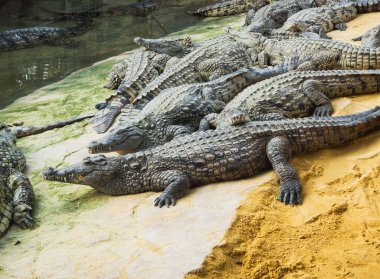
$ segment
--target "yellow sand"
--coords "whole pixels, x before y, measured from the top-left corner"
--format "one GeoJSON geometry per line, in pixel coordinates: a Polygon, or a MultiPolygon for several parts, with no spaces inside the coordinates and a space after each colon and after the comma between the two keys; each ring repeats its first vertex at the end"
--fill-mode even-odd
{"type": "MultiPolygon", "coordinates": [[[[341,278],[380,278],[380,132],[376,132],[346,147],[319,151],[314,153],[296,156],[292,162],[298,171],[303,185],[304,202],[302,206],[292,207],[283,205],[275,198],[279,191],[274,174],[273,179],[252,191],[237,211],[236,217],[225,237],[223,243],[213,249],[200,268],[189,273],[186,278],[341,278]]],[[[336,116],[365,110],[380,104],[380,96],[373,95],[333,100],[336,116]]],[[[380,22],[380,12],[360,16],[348,24],[349,28],[345,32],[335,31],[330,33],[333,38],[347,42],[380,22]]]]}

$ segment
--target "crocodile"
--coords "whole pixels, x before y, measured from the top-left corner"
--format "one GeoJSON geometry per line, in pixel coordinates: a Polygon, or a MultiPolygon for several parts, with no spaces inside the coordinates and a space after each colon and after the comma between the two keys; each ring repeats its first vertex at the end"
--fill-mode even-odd
{"type": "Polygon", "coordinates": [[[357,13],[357,10],[354,3],[350,2],[345,3],[336,4],[329,6],[325,6],[313,8],[302,10],[290,16],[284,24],[280,29],[284,30],[300,32],[301,31],[305,32],[306,31],[314,32],[320,34],[324,37],[326,37],[326,33],[335,29],[341,30],[345,30],[347,26],[345,22],[349,21],[356,17],[357,13]]]}
{"type": "Polygon", "coordinates": [[[124,106],[131,103],[142,89],[152,80],[160,75],[164,71],[166,64],[171,58],[170,55],[160,54],[150,51],[141,50],[134,53],[130,59],[125,72],[124,78],[119,85],[117,90],[104,101],[106,102],[99,103],[95,106],[98,111],[95,114],[93,121],[93,128],[98,133],[102,133],[106,132],[113,122],[115,118],[121,111],[124,106]]]}
{"type": "Polygon", "coordinates": [[[201,121],[200,130],[206,130],[212,127],[220,127],[232,125],[236,125],[250,121],[272,120],[299,117],[303,117],[313,115],[317,117],[328,116],[333,113],[333,108],[330,101],[332,98],[353,96],[380,92],[380,70],[334,70],[330,71],[305,71],[289,72],[260,82],[250,86],[241,92],[231,101],[227,104],[220,114],[209,114],[201,121]]]}
{"type": "Polygon", "coordinates": [[[194,15],[206,17],[215,17],[232,15],[246,12],[251,9],[258,9],[265,6],[276,0],[225,0],[220,2],[202,7],[195,11],[189,12],[194,15]]]}
{"type": "Polygon", "coordinates": [[[0,33],[0,51],[7,51],[28,48],[36,47],[41,45],[62,46],[70,48],[76,47],[78,45],[77,42],[72,39],[72,37],[80,35],[88,31],[93,25],[92,21],[86,18],[85,19],[81,19],[75,27],[68,27],[64,28],[58,27],[37,27],[17,29],[5,31],[0,33]]]}
{"type": "Polygon", "coordinates": [[[42,173],[45,180],[87,185],[99,191],[109,195],[120,195],[133,194],[151,191],[164,191],[154,202],[155,206],[174,206],[177,200],[185,195],[190,187],[198,186],[223,181],[229,181],[249,177],[272,166],[280,181],[280,192],[279,199],[286,204],[302,204],[302,187],[296,169],[290,164],[290,158],[292,154],[312,151],[320,149],[341,146],[380,128],[380,107],[361,113],[338,117],[309,118],[256,122],[252,122],[231,128],[198,132],[178,138],[161,146],[117,157],[107,157],[100,155],[85,158],[82,162],[60,169],[48,168],[42,173]]]}
{"type": "Polygon", "coordinates": [[[131,118],[131,113],[127,113],[119,122],[117,127],[111,129],[109,133],[103,137],[90,143],[88,147],[90,153],[108,152],[115,151],[133,151],[137,149],[144,149],[156,146],[162,144],[178,135],[190,133],[198,129],[200,120],[207,114],[220,111],[235,95],[246,87],[252,84],[273,76],[278,75],[294,68],[304,60],[294,58],[290,63],[282,64],[273,68],[269,67],[264,69],[254,68],[244,68],[214,80],[208,82],[191,84],[186,84],[164,90],[141,110],[134,110],[136,116],[131,118]]]}
{"type": "Polygon", "coordinates": [[[62,127],[92,117],[91,116],[84,116],[65,121],[61,121],[53,124],[37,126],[21,126],[21,124],[11,125],[0,124],[0,212],[0,238],[4,235],[6,231],[9,227],[12,221],[22,228],[30,228],[33,224],[33,219],[31,214],[35,199],[33,188],[28,178],[21,172],[25,169],[26,161],[25,156],[16,146],[16,139],[23,137],[38,134],[53,129],[62,127]]]}
{"type": "Polygon", "coordinates": [[[380,46],[380,25],[378,25],[367,31],[364,35],[354,38],[353,41],[361,41],[362,46],[364,47],[368,47],[379,48],[380,46]]]}
{"type": "MultiPolygon", "coordinates": [[[[170,59],[171,63],[175,63],[174,57],[182,57],[192,51],[194,46],[191,37],[187,36],[187,37],[175,39],[145,39],[137,36],[134,40],[135,44],[142,46],[147,50],[153,51],[157,53],[162,54],[170,55],[173,59],[170,59]]],[[[123,80],[126,74],[127,69],[129,64],[134,65],[133,54],[122,61],[114,65],[111,70],[108,77],[109,81],[108,83],[102,87],[109,89],[117,89],[123,80]]]]}
{"type": "MultiPolygon", "coordinates": [[[[299,39],[280,40],[270,39],[258,33],[233,31],[227,28],[228,33],[233,39],[256,49],[259,54],[256,62],[260,65],[276,65],[283,62],[285,58],[288,59],[294,55],[314,55],[314,59],[309,62],[309,69],[327,70],[328,69],[341,69],[345,70],[354,69],[359,70],[380,69],[380,49],[376,48],[362,47],[337,41],[325,39],[299,39]]],[[[307,69],[305,64],[303,70],[307,69]]],[[[300,70],[303,68],[297,68],[300,70]]]]}
{"type": "Polygon", "coordinates": [[[58,12],[50,10],[45,7],[41,7],[41,8],[54,15],[47,18],[33,18],[36,19],[46,19],[58,21],[64,20],[77,19],[85,16],[91,18],[100,17],[123,16],[129,14],[140,16],[147,16],[149,12],[153,11],[157,9],[159,5],[157,1],[145,1],[141,2],[136,2],[124,5],[120,5],[108,8],[104,10],[99,10],[100,5],[92,7],[83,11],[75,12],[58,12]]]}
{"type": "Polygon", "coordinates": [[[319,2],[315,0],[287,0],[275,2],[263,7],[255,12],[251,10],[247,15],[245,22],[246,25],[248,25],[248,31],[266,34],[274,29],[280,28],[287,19],[287,18],[296,13],[302,10],[314,7],[319,6],[319,2]]]}

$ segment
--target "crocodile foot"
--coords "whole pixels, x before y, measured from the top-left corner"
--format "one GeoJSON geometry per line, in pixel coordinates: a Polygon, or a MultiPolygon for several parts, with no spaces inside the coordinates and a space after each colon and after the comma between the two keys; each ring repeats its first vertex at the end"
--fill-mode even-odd
{"type": "Polygon", "coordinates": [[[313,116],[316,117],[320,117],[331,116],[333,112],[333,110],[332,106],[328,105],[327,107],[326,105],[324,106],[316,107],[313,113],[313,116]]]}
{"type": "Polygon", "coordinates": [[[159,206],[160,208],[164,206],[165,204],[168,207],[170,207],[170,205],[175,206],[176,204],[176,198],[170,194],[166,193],[163,194],[155,199],[154,204],[155,206],[159,206]]]}
{"type": "Polygon", "coordinates": [[[285,182],[281,182],[280,189],[280,196],[279,198],[282,203],[283,201],[285,205],[289,204],[293,205],[302,203],[302,187],[298,179],[294,179],[285,182]]]}
{"type": "Polygon", "coordinates": [[[25,204],[22,204],[15,207],[15,211],[13,219],[16,224],[22,228],[24,228],[24,229],[32,227],[33,223],[33,219],[30,214],[32,210],[33,209],[29,206],[25,204]]]}

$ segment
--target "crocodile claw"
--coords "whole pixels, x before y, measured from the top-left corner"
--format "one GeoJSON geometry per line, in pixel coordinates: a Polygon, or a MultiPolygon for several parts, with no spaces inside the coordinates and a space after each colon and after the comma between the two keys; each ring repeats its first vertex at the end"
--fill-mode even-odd
{"type": "Polygon", "coordinates": [[[33,209],[29,206],[24,204],[20,205],[18,205],[15,209],[15,213],[13,218],[15,223],[19,226],[24,229],[29,228],[33,226],[33,219],[30,214],[30,213],[32,210],[33,209]]]}
{"type": "Polygon", "coordinates": [[[333,107],[327,106],[323,106],[315,108],[314,113],[313,111],[313,116],[316,117],[320,117],[331,116],[333,111],[332,108],[333,107]]]}
{"type": "Polygon", "coordinates": [[[167,194],[162,194],[161,196],[156,198],[153,205],[158,206],[161,208],[165,205],[168,207],[172,206],[170,205],[175,206],[176,204],[176,198],[171,195],[166,193],[167,194]]]}
{"type": "Polygon", "coordinates": [[[280,201],[284,202],[285,205],[291,204],[292,205],[298,204],[302,204],[302,188],[300,182],[297,180],[293,180],[286,182],[282,182],[280,188],[280,201]]]}

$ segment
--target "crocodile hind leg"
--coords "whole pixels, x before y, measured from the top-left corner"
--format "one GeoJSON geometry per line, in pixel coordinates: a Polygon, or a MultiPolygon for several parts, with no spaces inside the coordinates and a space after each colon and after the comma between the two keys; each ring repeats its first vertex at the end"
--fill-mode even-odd
{"type": "Polygon", "coordinates": [[[184,196],[187,192],[190,187],[190,180],[186,175],[179,171],[164,171],[158,175],[157,179],[159,185],[164,187],[165,189],[161,196],[157,197],[154,202],[155,206],[163,207],[165,204],[168,208],[170,205],[175,206],[177,199],[184,196]]]}
{"type": "Polygon", "coordinates": [[[290,163],[291,153],[292,148],[289,140],[285,137],[276,137],[269,140],[267,144],[266,150],[268,158],[272,165],[272,166],[278,177],[280,182],[280,200],[286,204],[290,204],[293,205],[297,203],[300,204],[302,203],[302,187],[300,183],[298,175],[296,171],[290,163]]]}
{"type": "Polygon", "coordinates": [[[328,116],[332,115],[333,111],[333,107],[328,97],[324,95],[323,90],[323,85],[321,82],[314,80],[306,80],[302,85],[302,90],[304,94],[308,97],[315,106],[315,108],[313,114],[314,116],[319,117],[328,116]]]}
{"type": "Polygon", "coordinates": [[[9,182],[14,193],[13,201],[14,211],[13,221],[22,228],[28,228],[32,227],[33,223],[32,224],[33,219],[31,216],[32,207],[34,204],[35,195],[31,184],[29,180],[23,173],[19,172],[14,172],[9,178],[9,182]]]}

